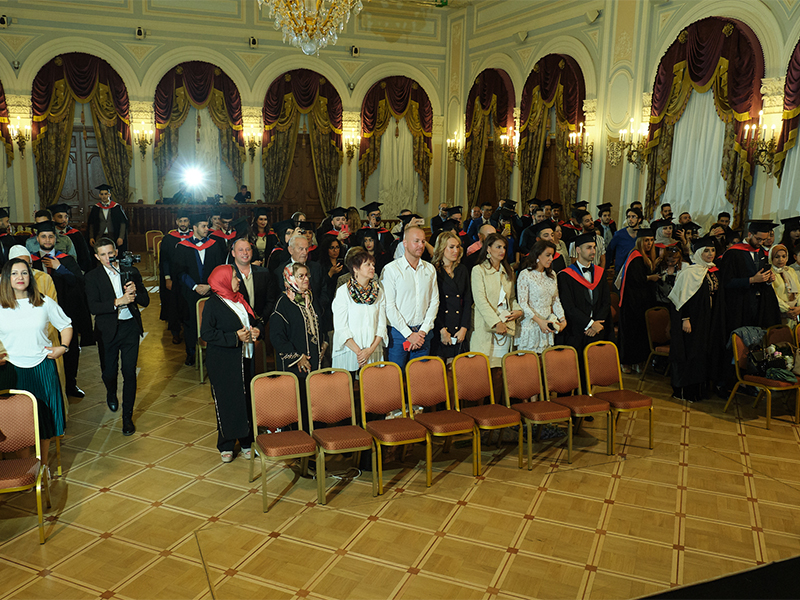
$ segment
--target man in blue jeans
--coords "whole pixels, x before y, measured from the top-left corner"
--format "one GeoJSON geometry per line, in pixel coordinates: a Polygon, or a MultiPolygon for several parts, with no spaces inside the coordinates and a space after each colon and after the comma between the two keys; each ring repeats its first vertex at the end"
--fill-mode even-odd
{"type": "Polygon", "coordinates": [[[431,339],[430,335],[439,306],[439,297],[435,267],[420,258],[425,250],[425,233],[419,226],[411,226],[405,230],[403,243],[405,248],[402,256],[391,262],[384,268],[381,279],[386,297],[386,309],[389,331],[388,360],[404,368],[409,359],[429,354],[431,339]]]}

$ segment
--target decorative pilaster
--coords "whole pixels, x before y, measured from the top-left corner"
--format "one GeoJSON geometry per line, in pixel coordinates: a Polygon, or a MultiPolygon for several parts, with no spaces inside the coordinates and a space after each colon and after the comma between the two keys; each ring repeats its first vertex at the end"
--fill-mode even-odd
{"type": "Polygon", "coordinates": [[[649,123],[650,119],[652,103],[652,92],[642,92],[642,123],[649,123]]]}
{"type": "Polygon", "coordinates": [[[259,131],[262,129],[263,117],[262,107],[252,106],[242,106],[243,127],[246,131],[252,126],[254,130],[259,131]]]}
{"type": "Polygon", "coordinates": [[[29,95],[17,95],[7,94],[5,97],[10,119],[14,121],[18,118],[22,121],[27,121],[29,123],[32,118],[31,99],[29,95]]]}
{"type": "Polygon", "coordinates": [[[779,77],[777,78],[763,78],[761,87],[762,101],[762,107],[765,115],[776,114],[782,114],[783,108],[785,77],[779,77]]]}
{"type": "Polygon", "coordinates": [[[342,117],[342,135],[357,133],[360,137],[361,129],[361,117],[359,112],[351,111],[344,111],[342,117]]]}
{"type": "Polygon", "coordinates": [[[585,99],[583,103],[584,121],[584,129],[589,129],[595,126],[597,115],[597,99],[585,99]]]}

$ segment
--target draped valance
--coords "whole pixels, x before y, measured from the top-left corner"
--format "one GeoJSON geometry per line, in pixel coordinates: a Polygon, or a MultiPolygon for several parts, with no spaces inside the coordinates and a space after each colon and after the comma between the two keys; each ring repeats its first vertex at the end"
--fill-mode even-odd
{"type": "Polygon", "coordinates": [[[524,85],[520,106],[520,140],[519,144],[522,198],[526,200],[534,197],[537,189],[545,140],[549,126],[548,113],[555,106],[557,130],[556,156],[558,168],[560,199],[564,207],[564,214],[569,215],[577,195],[577,181],[580,175],[580,156],[570,150],[568,145],[569,133],[577,131],[579,123],[584,121],[585,84],[581,69],[573,57],[561,54],[548,54],[535,64],[524,85]]]}
{"type": "Polygon", "coordinates": [[[692,91],[702,93],[712,89],[718,115],[727,124],[721,173],[726,182],[726,196],[733,205],[737,216],[743,215],[746,210],[752,178],[752,162],[747,150],[741,146],[745,125],[756,123],[762,104],[760,89],[764,71],[763,53],[758,39],[748,26],[736,20],[717,17],[710,17],[696,22],[687,27],[670,46],[662,58],[657,71],[653,89],[648,146],[648,178],[646,211],[649,215],[658,204],[665,188],[669,169],[674,126],[685,108],[692,91]]]}
{"type": "Polygon", "coordinates": [[[387,128],[392,117],[398,122],[403,118],[413,138],[413,162],[415,171],[422,183],[425,203],[429,201],[430,168],[432,160],[432,129],[433,121],[432,108],[428,95],[416,81],[403,76],[394,76],[385,78],[373,85],[367,93],[362,104],[361,119],[361,138],[359,158],[359,168],[361,175],[361,196],[364,201],[368,179],[376,169],[380,160],[380,140],[387,128]]]}
{"type": "Polygon", "coordinates": [[[32,145],[36,163],[41,206],[48,206],[56,202],[62,191],[68,165],[73,126],[75,101],[90,104],[100,158],[107,181],[112,188],[112,197],[121,202],[127,201],[130,195],[128,183],[132,157],[129,115],[129,101],[126,86],[114,69],[102,59],[84,53],[69,53],[57,56],[42,67],[33,81],[31,98],[33,115],[32,126],[32,145]]]}
{"type": "Polygon", "coordinates": [[[264,101],[263,112],[264,124],[262,161],[265,173],[265,196],[268,203],[279,202],[286,187],[291,169],[301,114],[309,114],[311,151],[318,191],[323,209],[327,212],[337,205],[338,177],[342,162],[341,136],[342,132],[342,103],[340,95],[334,86],[318,73],[304,68],[283,73],[271,83],[264,101]]]}
{"type": "Polygon", "coordinates": [[[245,152],[242,125],[242,106],[239,91],[231,78],[215,65],[204,62],[192,61],[177,65],[165,74],[156,88],[154,102],[155,123],[154,158],[156,163],[159,195],[161,194],[165,175],[178,155],[178,129],[186,120],[190,107],[201,109],[207,108],[212,120],[220,132],[220,146],[222,157],[238,185],[241,181],[242,166],[245,159],[245,152]]]}
{"type": "Polygon", "coordinates": [[[1,81],[0,84],[0,136],[2,136],[6,151],[7,167],[10,167],[14,158],[14,152],[12,139],[9,130],[9,115],[4,90],[1,81]]]}
{"type": "Polygon", "coordinates": [[[509,182],[512,166],[503,153],[500,136],[505,135],[513,135],[515,96],[513,85],[506,72],[498,69],[486,69],[478,75],[468,95],[465,114],[465,165],[467,172],[467,195],[468,207],[476,204],[483,172],[485,154],[491,134],[493,141],[496,195],[498,199],[509,198],[509,182]]]}
{"type": "Polygon", "coordinates": [[[796,143],[798,124],[800,120],[800,41],[794,49],[788,65],[785,79],[782,124],[781,132],[778,142],[774,162],[774,171],[779,187],[781,182],[786,154],[796,143]]]}

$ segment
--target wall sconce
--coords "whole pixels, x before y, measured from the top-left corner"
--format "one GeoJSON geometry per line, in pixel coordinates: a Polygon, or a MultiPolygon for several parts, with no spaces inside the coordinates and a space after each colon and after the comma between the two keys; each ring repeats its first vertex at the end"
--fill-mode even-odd
{"type": "Polygon", "coordinates": [[[447,139],[447,144],[448,158],[449,162],[462,163],[462,165],[464,160],[463,141],[458,137],[458,133],[454,131],[454,138],[450,139],[447,139]]]}
{"type": "Polygon", "coordinates": [[[31,134],[31,125],[26,125],[23,130],[20,123],[20,117],[17,117],[17,121],[16,126],[9,124],[8,129],[11,138],[17,142],[18,147],[21,157],[24,158],[24,153],[26,142],[30,140],[31,134]]]}
{"type": "Polygon", "coordinates": [[[634,119],[630,119],[630,129],[624,129],[619,131],[619,141],[614,141],[610,142],[608,155],[611,166],[617,166],[626,150],[627,150],[627,160],[632,164],[641,172],[644,168],[649,130],[649,125],[646,123],[642,123],[637,131],[634,126],[634,119]]]}
{"type": "Polygon", "coordinates": [[[353,132],[345,135],[343,140],[347,158],[348,160],[348,165],[350,165],[355,155],[356,150],[360,147],[360,142],[361,138],[359,134],[354,129],[353,132]]]}
{"type": "Polygon", "coordinates": [[[153,143],[153,130],[144,130],[145,125],[143,121],[141,122],[142,128],[141,130],[134,130],[134,142],[138,145],[143,162],[145,160],[147,147],[153,143]]]}
{"type": "Polygon", "coordinates": [[[578,158],[581,163],[586,165],[590,169],[592,168],[593,154],[593,142],[590,143],[588,133],[583,132],[583,123],[579,123],[579,132],[569,134],[569,150],[578,158]]]}
{"type": "Polygon", "coordinates": [[[753,155],[753,160],[754,164],[760,166],[771,179],[773,175],[774,158],[777,147],[777,138],[776,125],[773,124],[771,128],[771,136],[769,140],[767,138],[767,125],[762,124],[763,116],[763,111],[760,111],[758,125],[745,125],[744,139],[742,145],[747,151],[753,155]]]}
{"type": "Polygon", "coordinates": [[[244,134],[245,144],[247,148],[250,157],[251,163],[254,161],[256,150],[256,148],[260,147],[262,143],[262,139],[256,133],[252,125],[249,127],[249,131],[245,131],[244,134]]]}
{"type": "Polygon", "coordinates": [[[501,147],[501,152],[503,153],[504,159],[512,168],[519,165],[517,151],[520,137],[518,132],[512,136],[506,135],[500,135],[501,147]]]}

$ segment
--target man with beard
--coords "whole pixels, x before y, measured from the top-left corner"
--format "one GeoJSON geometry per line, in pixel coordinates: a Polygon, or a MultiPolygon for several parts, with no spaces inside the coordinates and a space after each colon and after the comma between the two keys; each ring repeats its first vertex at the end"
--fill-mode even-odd
{"type": "Polygon", "coordinates": [[[119,253],[127,250],[128,219],[121,206],[111,200],[111,186],[104,183],[95,188],[99,193],[100,201],[91,208],[87,221],[89,237],[89,245],[94,246],[95,241],[101,237],[108,237],[115,241],[119,253]]]}
{"type": "Polygon", "coordinates": [[[634,208],[629,208],[626,212],[626,216],[627,226],[617,231],[606,250],[606,254],[608,258],[606,263],[607,267],[615,266],[618,271],[624,265],[628,255],[635,245],[637,235],[637,231],[640,227],[643,217],[641,210],[634,208]]]}
{"type": "Polygon", "coordinates": [[[594,222],[595,228],[599,235],[603,237],[606,249],[607,249],[617,230],[616,224],[611,217],[611,213],[612,203],[603,203],[597,207],[599,218],[594,222]]]}
{"type": "Polygon", "coordinates": [[[67,204],[63,203],[50,206],[53,222],[55,223],[57,236],[66,236],[71,242],[74,248],[75,253],[75,257],[82,271],[85,273],[95,267],[84,236],[80,231],[70,226],[69,221],[71,213],[71,207],[67,204]]]}
{"type": "MultiPolygon", "coordinates": [[[[576,217],[582,228],[582,234],[590,233],[596,235],[596,243],[594,263],[604,269],[606,261],[605,256],[605,245],[603,237],[599,235],[595,229],[593,221],[589,212],[582,210],[576,212],[576,217]]],[[[576,248],[574,241],[569,246],[569,253],[573,263],[577,258],[576,248]]]]}
{"type": "Polygon", "coordinates": [[[384,248],[388,248],[394,240],[394,238],[388,229],[384,228],[381,224],[381,220],[382,216],[380,208],[383,203],[376,202],[372,202],[359,209],[366,214],[367,220],[362,227],[360,231],[356,233],[355,241],[357,245],[362,245],[364,231],[369,229],[374,230],[379,235],[379,240],[384,248]]]}
{"type": "Polygon", "coordinates": [[[159,292],[161,303],[160,319],[167,322],[168,328],[172,334],[172,343],[177,345],[183,341],[181,335],[181,326],[184,314],[187,309],[183,295],[179,287],[179,282],[172,279],[172,263],[176,247],[181,241],[191,238],[193,234],[188,211],[184,206],[178,209],[178,215],[175,222],[177,229],[171,231],[161,239],[159,258],[160,281],[159,292]]]}

